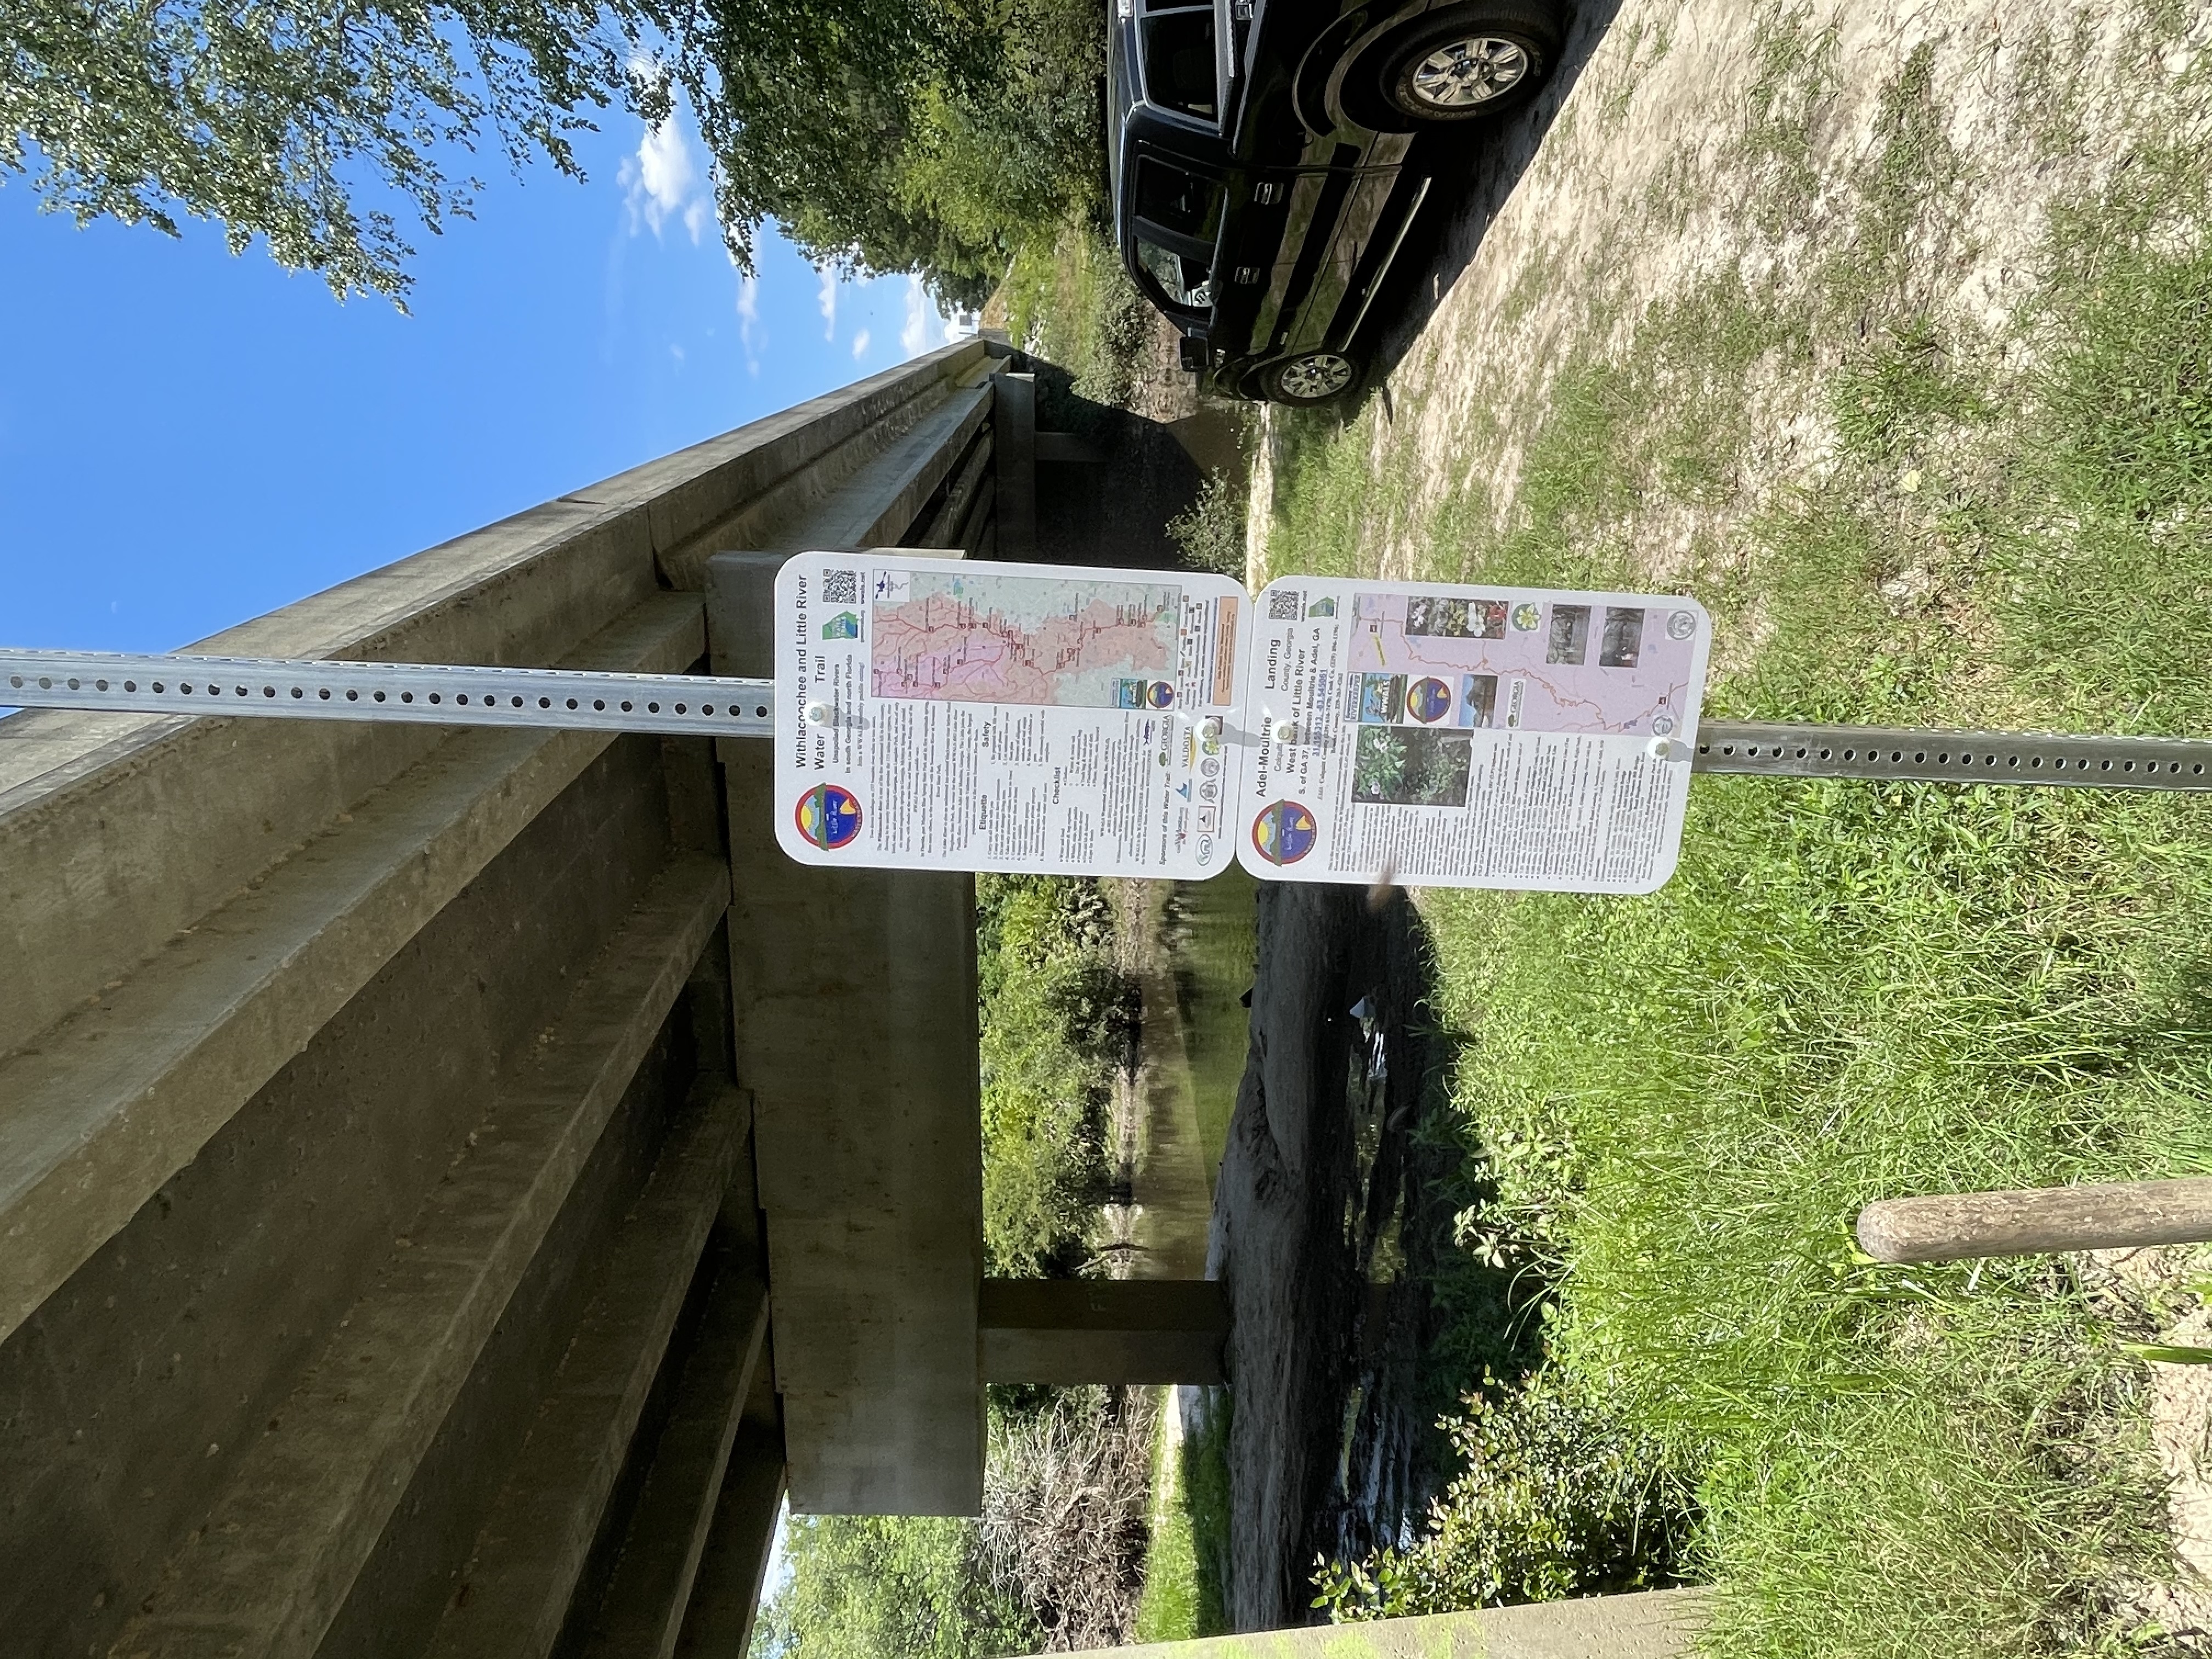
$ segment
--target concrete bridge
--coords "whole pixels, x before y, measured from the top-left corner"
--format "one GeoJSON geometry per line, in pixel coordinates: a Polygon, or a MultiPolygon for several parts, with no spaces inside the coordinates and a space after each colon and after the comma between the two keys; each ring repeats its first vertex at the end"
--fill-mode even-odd
{"type": "MultiPolygon", "coordinates": [[[[807,872],[781,857],[768,830],[764,744],[584,733],[33,712],[0,721],[0,1642],[7,1654],[276,1656],[742,1654],[778,1510],[972,1514],[981,1493],[985,1381],[1215,1381],[1224,1312],[1210,1284],[998,1283],[983,1279],[972,885],[963,876],[807,872]]],[[[556,500],[201,642],[213,653],[768,674],[768,585],[783,550],[897,544],[988,558],[1037,551],[1038,471],[1093,467],[1092,440],[1036,431],[1036,383],[978,339],[556,500]]]]}

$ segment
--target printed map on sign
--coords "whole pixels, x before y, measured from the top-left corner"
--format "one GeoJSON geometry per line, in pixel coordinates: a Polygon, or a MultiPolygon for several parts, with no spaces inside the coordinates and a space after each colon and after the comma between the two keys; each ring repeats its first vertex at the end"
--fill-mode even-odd
{"type": "Polygon", "coordinates": [[[1143,707],[1149,686],[1172,681],[1176,668],[1183,590],[1176,585],[1013,575],[994,572],[878,570],[870,596],[871,694],[875,697],[1108,708],[1143,707]]]}
{"type": "Polygon", "coordinates": [[[1638,733],[1664,736],[1679,728],[1695,682],[1698,620],[1690,611],[1664,606],[1364,592],[1356,596],[1342,718],[1358,724],[1582,733],[1638,733]]]}

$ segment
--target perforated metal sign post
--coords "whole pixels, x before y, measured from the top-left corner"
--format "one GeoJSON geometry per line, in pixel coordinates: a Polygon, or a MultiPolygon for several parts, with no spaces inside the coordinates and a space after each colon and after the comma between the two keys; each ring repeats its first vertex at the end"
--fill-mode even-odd
{"type": "Polygon", "coordinates": [[[254,716],[630,732],[710,736],[767,736],[772,729],[772,685],[763,680],[479,666],[0,649],[0,705],[191,715],[254,716]]]}
{"type": "Polygon", "coordinates": [[[1910,730],[1806,724],[1732,722],[1708,720],[1700,726],[1692,764],[1692,771],[1797,778],[1846,778],[2191,791],[2212,789],[2212,740],[1956,731],[1910,730]]]}
{"type": "MultiPolygon", "coordinates": [[[[458,665],[339,662],[149,653],[0,650],[0,706],[180,715],[401,721],[459,726],[488,726],[685,735],[769,737],[776,730],[776,684],[769,680],[458,665]]],[[[2212,740],[1884,728],[1705,720],[1697,726],[1688,757],[1691,772],[1809,779],[1834,778],[2142,790],[2212,791],[2212,740]]],[[[818,720],[811,704],[798,718],[818,720]]]]}

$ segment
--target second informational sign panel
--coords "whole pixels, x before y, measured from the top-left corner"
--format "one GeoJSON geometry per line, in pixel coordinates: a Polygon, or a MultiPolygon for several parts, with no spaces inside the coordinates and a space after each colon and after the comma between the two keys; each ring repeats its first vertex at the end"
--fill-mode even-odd
{"type": "Polygon", "coordinates": [[[777,580],[776,726],[779,841],[794,858],[812,864],[1184,878],[1212,876],[1231,863],[1240,752],[1228,738],[1237,708],[1252,601],[1237,581],[1206,574],[955,561],[896,553],[811,554],[789,559],[777,580]]]}
{"type": "Polygon", "coordinates": [[[1260,596],[1246,695],[1259,740],[1244,771],[1249,810],[1237,854],[1249,870],[1268,878],[1637,893],[1661,886],[1676,865],[1711,630],[1708,615],[1692,599],[1651,595],[1467,587],[1285,576],[1260,596]]]}
{"type": "Polygon", "coordinates": [[[1237,860],[1264,878],[1640,893],[1662,885],[1678,859],[1711,625],[1694,600],[1655,595],[1463,587],[1285,576],[1254,601],[1231,580],[1192,573],[986,563],[883,552],[795,555],[777,580],[777,836],[791,855],[808,864],[1202,878],[1237,860]]]}

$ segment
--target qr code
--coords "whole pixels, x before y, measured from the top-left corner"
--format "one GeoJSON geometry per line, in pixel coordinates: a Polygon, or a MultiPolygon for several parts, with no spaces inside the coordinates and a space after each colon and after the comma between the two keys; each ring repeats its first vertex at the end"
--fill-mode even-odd
{"type": "Polygon", "coordinates": [[[1277,589],[1269,595],[1268,620],[1275,622],[1299,620],[1303,614],[1303,597],[1300,591],[1277,589]]]}
{"type": "Polygon", "coordinates": [[[830,605],[856,605],[860,599],[859,579],[856,572],[849,569],[832,569],[825,572],[823,588],[823,603],[830,605]]]}

